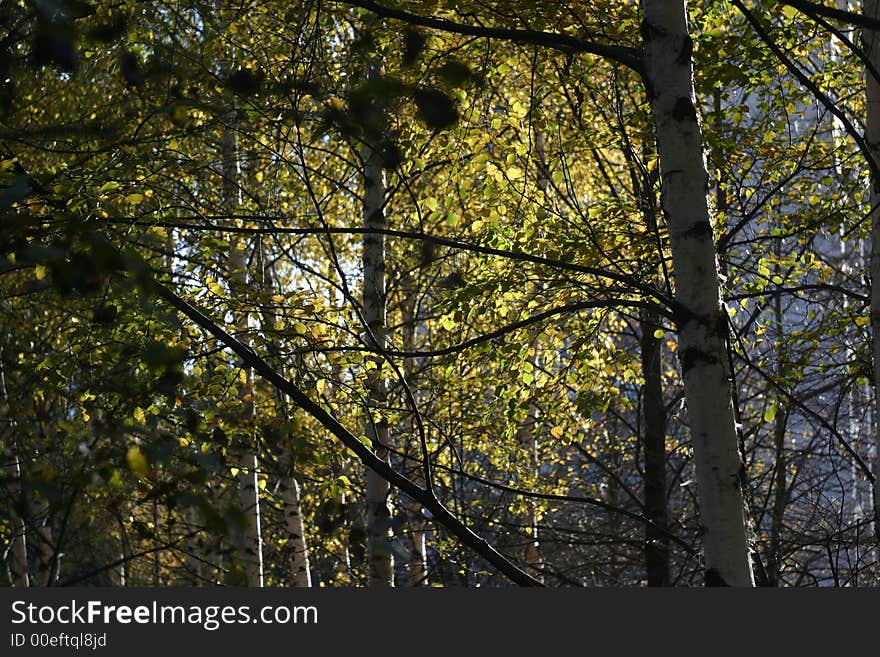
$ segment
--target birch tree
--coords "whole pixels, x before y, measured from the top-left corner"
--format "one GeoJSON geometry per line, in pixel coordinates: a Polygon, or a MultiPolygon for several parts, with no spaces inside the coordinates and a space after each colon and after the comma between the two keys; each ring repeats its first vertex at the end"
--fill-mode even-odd
{"type": "MultiPolygon", "coordinates": [[[[253,426],[255,414],[253,375],[249,369],[245,369],[237,391],[244,419],[244,429],[236,438],[235,451],[237,458],[239,500],[243,516],[243,524],[238,542],[239,549],[237,566],[243,567],[244,582],[247,586],[262,587],[263,581],[262,541],[261,536],[257,446],[253,426]]],[[[248,248],[244,240],[236,240],[229,253],[230,287],[242,305],[235,318],[236,331],[239,339],[245,344],[249,344],[249,319],[247,310],[248,282],[248,248]]],[[[223,204],[226,211],[233,216],[239,204],[238,177],[238,154],[235,134],[231,126],[223,129],[221,147],[223,183],[223,204]]]]}
{"type": "MultiPolygon", "coordinates": [[[[282,475],[279,482],[285,524],[292,550],[293,583],[297,587],[306,588],[312,586],[311,573],[302,509],[300,500],[301,490],[297,477],[295,453],[291,446],[293,437],[289,435],[282,435],[281,460],[282,475]]],[[[258,250],[261,269],[260,291],[264,297],[271,297],[277,287],[272,265],[269,259],[269,253],[263,238],[258,238],[258,250]]],[[[276,418],[281,419],[289,426],[289,399],[280,391],[274,390],[273,407],[276,418]]],[[[267,336],[276,322],[276,318],[268,304],[264,304],[261,314],[262,330],[267,336]]],[[[280,356],[276,353],[274,358],[276,367],[283,371],[280,356]]],[[[272,347],[273,351],[280,351],[272,347]]]]}
{"type": "MultiPolygon", "coordinates": [[[[385,237],[381,233],[386,227],[384,207],[385,201],[385,177],[380,156],[371,144],[366,143],[362,149],[363,173],[363,226],[368,230],[364,233],[362,251],[363,281],[363,313],[366,326],[366,341],[371,349],[381,352],[386,349],[386,315],[387,311],[385,237]]],[[[368,581],[371,586],[393,586],[394,566],[391,548],[391,515],[389,482],[373,470],[368,470],[366,476],[366,517],[368,581]]],[[[383,358],[378,356],[371,359],[371,365],[367,380],[367,399],[369,403],[365,417],[364,432],[378,457],[384,461],[390,463],[388,423],[384,417],[373,415],[377,410],[380,415],[387,398],[387,384],[382,374],[383,358]]],[[[367,79],[378,77],[375,65],[371,63],[367,79]]]]}
{"type": "Polygon", "coordinates": [[[708,181],[693,83],[692,40],[688,32],[686,3],[682,0],[643,0],[646,79],[658,142],[663,207],[669,227],[678,312],[679,350],[686,397],[699,499],[707,585],[752,586],[754,582],[749,551],[749,530],[743,498],[744,469],[738,450],[725,339],[727,318],[721,306],[718,271],[707,197],[708,181]]]}
{"type": "Polygon", "coordinates": [[[0,346],[0,405],[2,405],[4,477],[7,497],[12,503],[10,507],[12,522],[11,550],[12,554],[11,565],[12,583],[17,587],[24,588],[30,585],[28,570],[27,553],[27,529],[24,512],[26,507],[21,486],[21,470],[18,447],[16,443],[3,359],[4,349],[0,346]]]}

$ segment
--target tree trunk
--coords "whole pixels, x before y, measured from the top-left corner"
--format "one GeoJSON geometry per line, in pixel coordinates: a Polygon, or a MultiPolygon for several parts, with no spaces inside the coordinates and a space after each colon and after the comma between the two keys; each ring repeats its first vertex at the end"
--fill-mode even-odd
{"type": "MultiPolygon", "coordinates": [[[[300,488],[295,476],[295,456],[290,448],[289,436],[283,436],[284,443],[281,456],[283,468],[289,469],[289,473],[282,476],[280,485],[284,519],[292,547],[292,561],[293,579],[295,587],[311,587],[311,576],[307,545],[300,501],[300,488]]],[[[263,241],[259,238],[258,245],[262,276],[261,281],[261,291],[264,297],[270,297],[276,290],[276,281],[263,241]]],[[[275,417],[288,420],[290,412],[288,398],[280,391],[275,391],[275,417]]],[[[276,318],[269,305],[264,302],[262,314],[263,331],[266,336],[275,324],[276,318]]],[[[279,345],[270,346],[276,367],[283,371],[279,345]]]]}
{"type": "MultiPolygon", "coordinates": [[[[311,587],[311,575],[304,526],[300,504],[300,487],[292,472],[282,483],[282,499],[284,507],[284,514],[285,522],[292,546],[293,552],[293,564],[294,586],[299,587],[311,587]]],[[[286,449],[285,454],[285,462],[292,462],[292,458],[286,449]]]]}
{"type": "Polygon", "coordinates": [[[10,511],[12,522],[12,551],[11,570],[13,585],[24,588],[30,586],[27,564],[27,546],[26,525],[22,510],[24,506],[22,496],[20,463],[15,447],[13,438],[10,434],[7,438],[4,456],[7,484],[7,495],[11,502],[10,511]]]}
{"type": "Polygon", "coordinates": [[[749,531],[743,497],[744,470],[738,450],[726,347],[726,316],[721,307],[716,255],[707,199],[708,181],[693,84],[692,41],[687,31],[687,12],[684,0],[643,0],[646,84],[653,111],[659,150],[663,205],[669,227],[678,310],[679,349],[693,448],[701,521],[707,585],[754,586],[749,549],[749,531]]]}
{"type": "Polygon", "coordinates": [[[10,406],[3,362],[3,348],[0,346],[0,415],[4,416],[2,420],[3,444],[3,456],[6,485],[6,496],[10,503],[9,509],[12,523],[11,549],[12,557],[11,564],[12,584],[17,587],[29,587],[27,563],[27,547],[26,526],[23,510],[25,506],[22,494],[20,460],[13,429],[13,417],[10,406]]]}
{"type": "MultiPolygon", "coordinates": [[[[785,443],[788,415],[787,405],[788,401],[778,394],[767,395],[778,405],[773,425],[775,464],[773,483],[773,503],[771,515],[769,569],[769,582],[776,587],[780,582],[782,561],[781,546],[785,509],[789,500],[787,476],[788,464],[785,443]]],[[[777,377],[781,380],[782,374],[782,364],[786,358],[785,342],[783,332],[783,317],[781,301],[781,295],[777,294],[774,300],[774,316],[777,333],[776,347],[777,363],[777,377]]],[[[779,253],[779,242],[777,242],[777,256],[779,253]]]]}
{"type": "MultiPolygon", "coordinates": [[[[669,586],[671,581],[669,570],[669,541],[665,532],[668,526],[666,460],[667,413],[663,397],[662,372],[662,339],[653,334],[661,327],[659,315],[655,311],[645,308],[640,315],[640,354],[643,380],[642,399],[644,470],[644,513],[654,524],[646,526],[644,552],[647,586],[656,587],[669,586]]],[[[658,228],[658,210],[655,190],[656,170],[639,177],[633,172],[634,187],[640,191],[638,200],[642,207],[642,214],[648,234],[656,241],[657,256],[659,260],[657,272],[665,274],[663,263],[663,248],[658,228]]],[[[652,131],[649,127],[649,137],[643,142],[642,153],[643,162],[647,162],[656,155],[652,131]]],[[[654,277],[659,286],[663,282],[659,275],[654,277]]]]}
{"type": "Polygon", "coordinates": [[[50,521],[50,510],[49,503],[42,497],[36,501],[37,511],[34,515],[34,522],[38,523],[37,534],[39,541],[39,570],[38,585],[43,587],[50,586],[54,580],[55,552],[52,528],[50,521]]]}
{"type": "MultiPolygon", "coordinates": [[[[256,436],[252,429],[255,414],[253,376],[251,369],[246,369],[244,381],[239,384],[238,395],[246,429],[236,440],[235,451],[238,458],[238,479],[240,507],[244,515],[244,523],[238,542],[238,566],[242,567],[243,584],[252,587],[261,587],[263,583],[263,570],[258,477],[258,462],[256,450],[256,436]]],[[[234,214],[239,205],[237,146],[235,134],[230,126],[223,130],[222,140],[223,206],[229,214],[234,214]]],[[[246,246],[242,240],[238,240],[232,245],[228,259],[230,274],[230,292],[246,307],[248,288],[246,246]]],[[[236,339],[249,346],[250,340],[248,335],[249,323],[247,310],[243,308],[235,316],[236,339]]]]}
{"type": "Polygon", "coordinates": [[[187,535],[185,543],[186,547],[186,574],[182,580],[184,584],[194,587],[202,586],[205,582],[205,577],[203,573],[203,551],[200,537],[201,531],[194,507],[186,507],[182,512],[183,528],[187,535]]]}
{"type": "MultiPolygon", "coordinates": [[[[874,416],[873,473],[875,478],[873,486],[873,505],[874,529],[876,541],[880,545],[880,433],[876,427],[880,427],[880,180],[872,173],[870,184],[869,200],[872,231],[871,236],[870,270],[871,288],[870,313],[873,339],[872,348],[874,375],[874,416]]],[[[880,162],[880,82],[867,72],[866,77],[867,113],[865,139],[875,162],[880,162]]],[[[863,43],[864,49],[872,64],[880,70],[880,32],[865,29],[863,33],[863,43]]],[[[880,19],[880,0],[864,0],[863,13],[867,18],[880,19]]]]}
{"type": "MultiPolygon", "coordinates": [[[[427,520],[422,514],[422,505],[418,501],[410,500],[405,504],[408,511],[408,527],[410,534],[410,557],[407,565],[407,569],[410,585],[415,587],[429,585],[426,543],[428,528],[427,520]]],[[[407,273],[402,280],[403,297],[401,304],[402,341],[404,352],[415,352],[416,313],[415,288],[413,277],[407,273]]],[[[415,368],[413,357],[406,357],[404,361],[404,375],[408,384],[413,390],[413,394],[418,395],[413,380],[415,368]]],[[[413,469],[405,473],[418,485],[424,486],[424,474],[420,460],[415,457],[413,469]]],[[[414,421],[409,421],[408,426],[409,434],[414,435],[414,421]]]]}
{"type": "MultiPolygon", "coordinates": [[[[393,586],[393,559],[391,547],[391,527],[390,486],[384,478],[368,469],[366,475],[366,518],[368,578],[370,586],[393,586]]],[[[367,345],[384,349],[386,344],[386,281],[385,238],[381,234],[365,233],[363,240],[363,301],[364,317],[369,330],[367,345]]],[[[378,457],[390,463],[388,444],[389,431],[386,419],[376,419],[371,412],[375,409],[383,410],[387,395],[386,383],[381,375],[382,358],[374,356],[371,360],[376,368],[369,371],[367,396],[369,405],[364,431],[378,457]]],[[[380,159],[369,145],[363,149],[364,171],[364,195],[363,202],[364,224],[366,229],[386,229],[384,213],[385,181],[380,159]]]]}
{"type": "MultiPolygon", "coordinates": [[[[521,522],[527,529],[527,540],[523,553],[523,557],[527,572],[539,582],[544,582],[544,565],[539,536],[538,523],[538,510],[534,499],[529,497],[526,501],[526,510],[521,522]]],[[[534,402],[530,402],[528,414],[525,421],[521,423],[517,430],[517,438],[520,448],[525,456],[528,470],[533,477],[537,475],[537,443],[535,434],[538,408],[534,402]]],[[[537,372],[535,352],[531,352],[527,360],[537,372]]]]}
{"type": "Polygon", "coordinates": [[[654,524],[646,527],[644,554],[648,586],[666,586],[670,585],[669,566],[669,541],[663,532],[667,527],[666,468],[666,411],[663,397],[661,373],[661,339],[653,335],[659,324],[657,314],[649,310],[644,310],[640,319],[642,372],[645,382],[642,389],[644,469],[644,502],[645,514],[654,524]]]}

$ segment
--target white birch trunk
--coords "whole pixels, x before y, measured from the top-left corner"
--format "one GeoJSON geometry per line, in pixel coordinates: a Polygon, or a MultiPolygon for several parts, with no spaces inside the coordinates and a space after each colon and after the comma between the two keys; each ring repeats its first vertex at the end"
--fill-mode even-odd
{"type": "MultiPolygon", "coordinates": [[[[294,473],[295,458],[286,441],[283,448],[282,461],[290,470],[290,474],[282,477],[279,483],[285,524],[292,548],[293,581],[296,587],[311,587],[311,576],[307,545],[300,501],[300,488],[294,473]]],[[[266,252],[264,243],[260,238],[258,245],[262,273],[261,291],[268,298],[276,289],[275,277],[266,252]]],[[[289,415],[289,404],[286,395],[278,391],[275,398],[275,417],[288,419],[289,415]]],[[[263,305],[262,320],[264,334],[273,327],[276,319],[268,304],[263,305]]],[[[277,348],[273,348],[273,354],[276,358],[275,366],[283,370],[277,348]]]]}
{"type": "Polygon", "coordinates": [[[131,551],[128,539],[125,516],[129,514],[127,504],[123,503],[117,511],[116,520],[119,530],[119,555],[120,563],[113,573],[113,586],[124,587],[131,584],[131,579],[129,575],[131,560],[131,551]]]}
{"type": "MultiPolygon", "coordinates": [[[[292,546],[293,554],[294,586],[299,587],[311,587],[311,579],[309,559],[304,526],[300,503],[300,489],[296,478],[292,474],[281,483],[285,522],[292,546]]],[[[285,462],[291,462],[292,458],[285,449],[285,462]]]]}
{"type": "MultiPolygon", "coordinates": [[[[876,540],[880,544],[880,434],[877,427],[880,427],[880,207],[880,182],[876,175],[872,175],[868,197],[871,210],[871,227],[870,277],[871,281],[870,314],[873,339],[872,348],[874,375],[874,387],[873,473],[875,477],[873,488],[873,506],[874,528],[876,540]]],[[[875,162],[880,162],[880,82],[868,72],[866,76],[867,113],[865,139],[875,162]]],[[[863,46],[871,63],[880,71],[880,33],[870,30],[863,30],[863,46]]],[[[880,18],[880,0],[863,0],[863,15],[875,19],[880,18]]]]}
{"type": "MultiPolygon", "coordinates": [[[[245,379],[239,386],[238,397],[241,402],[241,410],[247,427],[236,450],[239,457],[238,469],[239,500],[245,519],[239,557],[240,562],[243,567],[247,586],[260,588],[263,584],[263,572],[258,477],[258,463],[254,434],[250,426],[255,414],[253,376],[251,370],[246,370],[245,379]]],[[[244,295],[247,284],[245,253],[243,244],[239,243],[233,246],[230,256],[230,265],[233,289],[244,295]]],[[[236,322],[237,336],[240,342],[248,345],[248,314],[241,310],[236,322]]]]}
{"type": "Polygon", "coordinates": [[[738,451],[725,341],[726,317],[720,304],[719,277],[707,199],[708,181],[700,126],[696,111],[692,63],[692,41],[688,33],[685,0],[643,0],[646,79],[654,116],[660,159],[662,202],[669,226],[677,300],[683,309],[678,317],[679,349],[693,448],[702,529],[707,585],[754,586],[749,549],[749,531],[743,497],[743,467],[738,451]]]}
{"type": "Polygon", "coordinates": [[[8,495],[12,502],[10,509],[12,520],[12,550],[11,573],[14,586],[24,588],[30,585],[27,563],[27,549],[26,522],[15,506],[22,507],[22,493],[20,483],[21,475],[19,458],[15,450],[11,435],[7,441],[7,448],[4,455],[6,466],[7,487],[8,495]]]}
{"type": "MultiPolygon", "coordinates": [[[[239,563],[243,569],[246,586],[261,587],[263,583],[263,568],[258,479],[258,463],[254,433],[250,428],[255,413],[253,375],[249,368],[245,373],[245,379],[239,386],[238,395],[245,424],[248,428],[241,437],[235,453],[239,456],[238,473],[239,501],[245,520],[239,547],[239,563]]],[[[235,134],[228,126],[223,132],[221,145],[223,184],[223,204],[228,213],[233,214],[239,205],[237,146],[235,134]]],[[[241,240],[232,245],[228,259],[230,274],[230,291],[245,306],[248,287],[246,247],[241,240]]],[[[248,335],[249,321],[246,309],[241,309],[235,319],[236,334],[239,341],[246,345],[250,342],[248,335]]]]}
{"type": "Polygon", "coordinates": [[[52,584],[54,579],[54,550],[53,535],[49,517],[50,511],[48,502],[40,497],[37,502],[38,511],[35,515],[35,522],[39,522],[37,532],[39,540],[39,572],[38,585],[45,587],[52,584]]]}
{"type": "Polygon", "coordinates": [[[12,555],[11,568],[12,582],[15,587],[29,587],[27,563],[26,524],[19,509],[24,507],[22,498],[20,461],[14,438],[11,412],[4,369],[2,364],[3,350],[0,346],[0,416],[2,414],[3,454],[6,495],[10,502],[10,512],[12,523],[11,551],[12,555]]]}
{"type": "MultiPolygon", "coordinates": [[[[370,586],[393,586],[393,559],[391,547],[391,526],[390,486],[384,478],[368,468],[366,475],[366,520],[368,567],[368,579],[370,586]]],[[[386,344],[386,280],[385,239],[383,235],[365,232],[363,240],[363,303],[364,317],[370,332],[383,350],[386,344]]],[[[368,229],[384,229],[386,225],[383,208],[385,192],[384,174],[379,156],[367,145],[363,150],[364,168],[364,195],[363,202],[364,226],[368,229]]],[[[387,395],[386,383],[376,368],[368,373],[368,395],[369,406],[364,431],[378,457],[390,462],[388,446],[389,432],[385,419],[376,420],[369,411],[374,409],[383,410],[387,395]]],[[[372,359],[378,369],[382,364],[382,359],[377,357],[372,359]]]]}

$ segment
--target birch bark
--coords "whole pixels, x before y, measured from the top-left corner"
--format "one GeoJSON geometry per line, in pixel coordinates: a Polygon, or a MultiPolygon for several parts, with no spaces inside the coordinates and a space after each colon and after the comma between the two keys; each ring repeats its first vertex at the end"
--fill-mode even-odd
{"type": "MultiPolygon", "coordinates": [[[[240,437],[237,445],[239,501],[244,517],[244,525],[240,536],[238,561],[243,570],[245,585],[252,587],[263,587],[263,569],[258,478],[258,463],[254,433],[248,427],[240,437]]],[[[235,327],[238,340],[249,346],[249,320],[246,308],[248,283],[246,246],[242,240],[238,240],[232,244],[228,258],[231,292],[246,306],[235,316],[235,327]]],[[[231,125],[224,129],[221,140],[221,147],[223,182],[223,204],[227,213],[234,214],[239,205],[237,142],[231,125]]],[[[245,426],[251,427],[255,413],[253,375],[247,368],[244,380],[239,386],[238,393],[245,426]]]]}
{"type": "MultiPolygon", "coordinates": [[[[297,587],[311,587],[311,573],[300,499],[300,487],[295,474],[295,456],[290,446],[290,436],[283,436],[284,444],[282,450],[282,463],[289,472],[282,476],[280,484],[284,520],[292,548],[293,583],[297,587]]],[[[259,239],[258,246],[262,273],[261,290],[264,296],[271,296],[277,288],[275,276],[263,240],[259,239]]],[[[276,417],[288,419],[290,412],[287,396],[277,390],[274,400],[276,417]]],[[[268,304],[263,304],[262,319],[264,334],[275,325],[276,317],[268,304]]],[[[276,361],[275,366],[283,371],[278,347],[272,347],[273,356],[276,361]]]]}
{"type": "MultiPolygon", "coordinates": [[[[362,255],[363,273],[363,314],[369,330],[368,343],[375,339],[375,344],[369,345],[383,350],[386,346],[386,269],[384,236],[368,229],[386,229],[384,211],[385,179],[379,156],[368,144],[363,150],[363,210],[364,226],[369,230],[364,234],[362,255]]],[[[366,472],[366,522],[368,565],[368,579],[370,586],[393,586],[393,557],[391,547],[391,520],[390,487],[387,481],[372,470],[366,472]]],[[[371,358],[375,368],[368,373],[367,394],[369,405],[364,431],[378,458],[390,463],[388,422],[372,413],[384,406],[387,396],[387,385],[381,374],[382,358],[371,358]]]]}
{"type": "Polygon", "coordinates": [[[701,131],[695,103],[692,57],[693,42],[688,33],[686,4],[684,0],[643,0],[643,36],[645,45],[646,83],[653,111],[660,159],[662,202],[669,227],[677,301],[681,309],[678,317],[679,349],[693,449],[702,531],[707,585],[754,586],[749,549],[749,531],[743,496],[743,465],[739,456],[726,349],[726,316],[721,307],[718,271],[707,198],[708,182],[701,131]]]}
{"type": "Polygon", "coordinates": [[[11,548],[12,552],[11,569],[13,585],[17,587],[29,587],[27,563],[26,524],[21,510],[25,507],[21,487],[21,472],[19,454],[14,436],[12,415],[9,401],[5,371],[2,364],[3,350],[0,346],[0,412],[3,416],[3,455],[7,497],[10,501],[10,513],[12,520],[11,548]]]}

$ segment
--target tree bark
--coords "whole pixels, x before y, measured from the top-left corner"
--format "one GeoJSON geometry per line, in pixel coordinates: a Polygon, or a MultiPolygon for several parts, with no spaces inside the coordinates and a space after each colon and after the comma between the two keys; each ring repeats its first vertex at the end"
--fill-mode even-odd
{"type": "MultiPolygon", "coordinates": [[[[299,587],[312,587],[311,574],[304,526],[300,503],[300,487],[292,472],[282,483],[282,499],[284,507],[284,515],[286,527],[289,535],[293,550],[293,564],[294,586],[299,587]]],[[[285,460],[290,463],[292,459],[286,449],[285,460]]]]}
{"type": "MultiPolygon", "coordinates": [[[[643,309],[640,315],[640,355],[644,384],[642,388],[642,414],[643,422],[642,443],[644,455],[644,514],[654,523],[645,527],[644,553],[647,584],[651,587],[669,586],[671,582],[669,568],[669,541],[666,532],[668,524],[668,513],[666,463],[666,445],[667,415],[663,395],[662,372],[662,338],[655,337],[654,333],[661,326],[659,314],[650,309],[643,309]]],[[[640,191],[638,200],[642,207],[642,214],[648,234],[655,240],[658,260],[656,282],[662,285],[660,274],[665,272],[662,262],[664,257],[662,242],[659,234],[657,198],[655,193],[656,171],[639,176],[633,172],[634,187],[640,191]]],[[[647,162],[656,155],[652,129],[648,131],[650,137],[643,142],[642,161],[647,162]]]]}
{"type": "MultiPolygon", "coordinates": [[[[429,585],[428,572],[426,537],[428,531],[427,520],[422,514],[422,506],[418,501],[409,500],[406,504],[410,537],[410,557],[407,565],[407,569],[410,585],[416,587],[429,585]]],[[[405,352],[414,352],[416,347],[415,338],[417,320],[416,316],[415,285],[412,275],[406,274],[401,284],[403,291],[403,297],[401,304],[402,345],[405,352]]],[[[413,390],[413,394],[417,395],[413,380],[415,366],[413,357],[408,357],[403,360],[404,375],[408,384],[413,390]]],[[[424,486],[424,477],[420,459],[414,458],[411,472],[405,472],[417,485],[424,486]]],[[[414,435],[415,424],[411,419],[407,428],[410,435],[414,435]]]]}
{"type": "Polygon", "coordinates": [[[38,523],[37,534],[39,541],[39,567],[38,586],[48,587],[54,582],[55,550],[54,546],[49,503],[41,496],[36,502],[37,511],[34,515],[34,523],[38,523]]]}
{"type": "Polygon", "coordinates": [[[670,585],[669,566],[669,540],[663,532],[668,525],[666,487],[666,412],[663,396],[661,373],[661,339],[655,337],[654,332],[660,324],[655,312],[644,310],[640,319],[642,372],[645,382],[642,389],[644,469],[644,502],[645,514],[654,524],[646,526],[644,553],[648,587],[666,586],[670,585]]]}
{"type": "MultiPolygon", "coordinates": [[[[775,460],[773,482],[773,503],[771,517],[768,579],[772,585],[778,586],[781,580],[782,558],[781,554],[782,534],[784,527],[784,517],[789,495],[787,477],[788,463],[785,441],[787,429],[788,412],[787,407],[788,401],[778,394],[773,394],[769,397],[778,405],[773,425],[775,460]]],[[[780,295],[776,294],[774,301],[774,316],[777,333],[776,347],[777,367],[776,376],[782,378],[782,365],[787,357],[783,332],[783,315],[780,295]]],[[[779,241],[777,243],[777,256],[780,251],[779,241]]]]}
{"type": "MultiPolygon", "coordinates": [[[[873,505],[874,529],[876,541],[880,545],[880,432],[878,428],[880,424],[880,179],[872,172],[868,197],[870,206],[871,226],[870,276],[871,282],[870,309],[874,382],[874,390],[873,473],[875,477],[873,487],[873,505]]],[[[875,162],[880,162],[880,82],[867,71],[866,89],[867,105],[865,140],[875,162]]],[[[880,32],[865,29],[863,33],[863,47],[870,61],[876,68],[880,67],[880,32]]],[[[863,13],[867,18],[880,19],[880,0],[863,0],[863,13]]]]}
{"type": "MultiPolygon", "coordinates": [[[[292,548],[292,561],[293,579],[295,587],[311,587],[311,576],[307,545],[300,501],[300,488],[295,476],[295,456],[290,446],[290,437],[285,434],[281,457],[283,467],[290,472],[281,477],[280,485],[284,519],[292,548]]],[[[277,290],[276,279],[262,238],[258,238],[258,246],[261,271],[260,291],[265,298],[270,296],[277,290]]],[[[276,390],[274,398],[275,417],[288,420],[290,416],[289,401],[282,391],[276,390]]],[[[269,332],[275,324],[276,318],[268,303],[264,303],[261,317],[263,332],[269,342],[269,332]]],[[[269,349],[279,370],[284,371],[280,354],[280,345],[271,345],[269,349]]]]}
{"type": "MultiPolygon", "coordinates": [[[[369,586],[393,586],[393,565],[391,523],[390,488],[388,481],[372,470],[366,472],[366,518],[368,577],[369,586]]],[[[367,341],[369,346],[380,349],[386,348],[386,280],[385,237],[377,233],[365,233],[363,240],[363,310],[368,329],[367,341]]],[[[372,411],[382,411],[387,398],[387,385],[381,374],[382,358],[374,357],[369,360],[376,367],[369,370],[367,384],[368,407],[364,430],[376,456],[390,464],[388,424],[384,418],[374,418],[372,411]]],[[[363,215],[365,228],[383,230],[387,227],[384,214],[385,180],[379,155],[367,144],[363,150],[363,215]]]]}
{"type": "Polygon", "coordinates": [[[11,549],[12,557],[11,564],[12,584],[17,587],[28,587],[30,583],[27,566],[27,546],[26,525],[23,511],[25,507],[24,500],[22,496],[20,459],[13,430],[13,418],[9,401],[5,371],[2,361],[4,348],[0,347],[0,413],[3,417],[3,456],[6,484],[6,491],[12,523],[11,549]]]}
{"type": "Polygon", "coordinates": [[[744,471],[738,450],[726,346],[726,316],[721,307],[718,271],[707,198],[708,182],[701,131],[695,103],[692,57],[693,42],[687,31],[687,12],[684,0],[643,0],[643,34],[646,52],[645,81],[653,111],[659,150],[663,206],[669,227],[678,312],[679,349],[693,449],[701,521],[707,585],[754,586],[749,547],[749,530],[743,496],[744,471]]]}
{"type": "Polygon", "coordinates": [[[25,588],[30,585],[27,563],[27,528],[22,511],[23,505],[22,492],[20,484],[21,478],[20,461],[14,445],[14,439],[8,435],[4,455],[7,482],[7,490],[8,496],[11,501],[10,512],[12,523],[12,551],[11,570],[13,586],[25,588]]]}
{"type": "MultiPolygon", "coordinates": [[[[263,569],[258,477],[258,462],[256,450],[256,436],[251,428],[255,414],[253,376],[249,368],[244,370],[246,378],[239,384],[238,395],[246,429],[238,438],[235,451],[238,458],[238,475],[239,503],[244,516],[244,524],[238,542],[238,565],[243,568],[244,584],[251,587],[261,587],[263,583],[263,569]]],[[[228,259],[230,274],[230,290],[244,307],[235,315],[235,327],[238,340],[249,347],[249,320],[246,308],[248,285],[246,247],[242,240],[237,240],[231,247],[228,259]]],[[[223,205],[228,213],[234,214],[239,205],[237,142],[231,127],[226,127],[223,132],[221,146],[223,182],[223,205]]]]}

